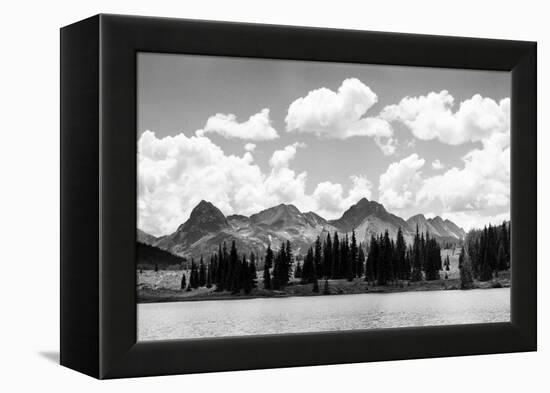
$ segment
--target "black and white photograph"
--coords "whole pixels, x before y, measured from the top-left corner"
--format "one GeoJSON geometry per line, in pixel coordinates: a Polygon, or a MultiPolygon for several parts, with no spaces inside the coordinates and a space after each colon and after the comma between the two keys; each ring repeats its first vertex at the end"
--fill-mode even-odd
{"type": "Polygon", "coordinates": [[[510,76],[508,72],[150,53],[138,53],[137,58],[137,327],[138,340],[159,340],[501,322],[510,322],[510,76]]]}
{"type": "Polygon", "coordinates": [[[5,124],[0,157],[2,172],[2,370],[0,392],[122,392],[300,392],[333,393],[342,391],[448,393],[483,392],[518,393],[533,385],[535,391],[550,391],[547,373],[550,357],[548,307],[550,296],[545,275],[550,209],[546,207],[550,181],[550,140],[542,125],[550,123],[544,95],[550,94],[550,80],[544,74],[550,55],[550,27],[543,3],[531,0],[509,3],[469,0],[448,4],[433,0],[360,2],[205,0],[197,2],[114,0],[40,2],[33,0],[5,4],[2,81],[5,124]]]}

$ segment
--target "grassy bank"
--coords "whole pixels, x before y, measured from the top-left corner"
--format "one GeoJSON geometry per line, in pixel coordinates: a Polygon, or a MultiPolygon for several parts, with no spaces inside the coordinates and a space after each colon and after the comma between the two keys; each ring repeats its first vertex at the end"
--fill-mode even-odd
{"type": "MultiPolygon", "coordinates": [[[[252,290],[250,294],[232,294],[226,291],[216,292],[214,288],[200,288],[190,291],[183,291],[179,289],[179,279],[182,273],[177,271],[162,271],[156,272],[144,271],[138,274],[138,303],[182,301],[238,299],[270,297],[309,296],[322,296],[324,289],[324,280],[319,280],[319,293],[313,293],[313,284],[300,284],[298,280],[293,280],[284,290],[264,290],[260,277],[258,286],[252,290]]],[[[366,282],[362,279],[356,279],[350,282],[344,279],[338,280],[329,280],[329,295],[376,293],[386,293],[416,291],[449,290],[460,290],[460,281],[458,277],[449,277],[451,278],[431,281],[407,282],[401,282],[385,286],[377,286],[366,282]]],[[[499,278],[486,282],[474,281],[474,288],[485,289],[500,287],[510,287],[509,273],[501,273],[499,278]]]]}

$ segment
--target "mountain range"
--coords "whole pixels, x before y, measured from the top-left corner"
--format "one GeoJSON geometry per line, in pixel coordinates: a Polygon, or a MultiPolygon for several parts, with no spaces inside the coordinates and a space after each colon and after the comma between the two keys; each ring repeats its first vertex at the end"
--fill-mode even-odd
{"type": "Polygon", "coordinates": [[[341,235],[355,231],[358,242],[368,243],[372,235],[378,235],[388,229],[390,237],[395,238],[400,227],[407,243],[411,244],[418,225],[419,232],[428,232],[442,242],[455,242],[464,238],[466,232],[450,220],[444,220],[440,217],[428,218],[421,214],[412,217],[406,220],[387,211],[382,204],[363,198],[343,213],[341,218],[334,220],[327,220],[313,212],[302,212],[292,204],[280,204],[247,217],[242,215],[230,215],[226,217],[213,203],[202,200],[192,211],[188,220],[181,224],[174,233],[157,238],[138,229],[137,236],[139,242],[154,246],[181,256],[198,258],[202,255],[206,256],[218,250],[218,246],[224,242],[229,246],[233,240],[240,252],[258,252],[263,253],[270,243],[275,250],[284,241],[290,240],[296,254],[304,254],[315,241],[317,236],[326,237],[329,232],[332,234],[336,231],[341,235]]]}

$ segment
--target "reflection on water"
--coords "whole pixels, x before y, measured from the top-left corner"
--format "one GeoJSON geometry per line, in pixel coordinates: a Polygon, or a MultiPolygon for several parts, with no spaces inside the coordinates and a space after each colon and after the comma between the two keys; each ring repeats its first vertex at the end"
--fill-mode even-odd
{"type": "Polygon", "coordinates": [[[250,299],[138,304],[138,340],[155,340],[229,336],[329,331],[359,329],[497,322],[510,322],[510,288],[461,291],[460,290],[348,295],[250,299]]]}

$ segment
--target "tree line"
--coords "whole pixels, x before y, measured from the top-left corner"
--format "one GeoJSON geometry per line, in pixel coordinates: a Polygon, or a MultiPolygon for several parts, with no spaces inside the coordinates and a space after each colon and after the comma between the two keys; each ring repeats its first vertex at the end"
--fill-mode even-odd
{"type": "Polygon", "coordinates": [[[474,279],[481,281],[489,281],[498,276],[498,271],[508,270],[510,266],[510,223],[503,222],[500,226],[486,226],[482,229],[478,229],[470,230],[467,235],[459,259],[459,266],[461,273],[461,281],[464,288],[470,287],[474,279]]]}
{"type": "MultiPolygon", "coordinates": [[[[279,290],[287,286],[292,276],[300,280],[302,284],[313,284],[313,292],[319,292],[318,279],[325,279],[324,292],[329,293],[328,279],[345,279],[349,281],[364,277],[365,281],[378,285],[385,285],[403,280],[419,281],[423,279],[430,280],[438,279],[442,264],[439,245],[434,238],[417,230],[413,245],[407,247],[401,228],[399,228],[396,239],[390,239],[388,230],[378,236],[372,236],[368,247],[358,242],[354,231],[350,234],[328,233],[323,241],[319,235],[314,243],[307,251],[302,263],[296,262],[290,241],[282,242],[279,248],[274,251],[269,244],[265,254],[263,272],[263,284],[265,289],[279,290]]],[[[243,291],[248,294],[257,284],[256,262],[258,258],[254,253],[239,256],[234,240],[228,252],[225,242],[219,246],[218,252],[211,255],[207,265],[202,258],[198,265],[192,259],[188,287],[184,273],[182,280],[182,289],[191,290],[202,286],[211,287],[215,284],[217,292],[226,290],[236,293],[243,291]]]]}
{"type": "Polygon", "coordinates": [[[319,236],[318,236],[313,246],[309,248],[304,259],[303,265],[298,264],[295,273],[295,278],[300,278],[302,283],[314,283],[318,278],[329,279],[346,279],[351,282],[354,278],[363,277],[365,257],[363,244],[357,243],[355,231],[353,231],[350,238],[347,233],[345,236],[339,235],[335,231],[332,237],[329,232],[323,242],[319,236]]]}
{"type": "MultiPolygon", "coordinates": [[[[390,237],[388,230],[378,236],[372,235],[368,246],[357,242],[355,231],[350,234],[328,233],[323,241],[319,235],[313,245],[309,247],[303,260],[297,261],[294,255],[290,241],[282,242],[278,250],[273,250],[270,244],[265,252],[263,271],[263,285],[265,289],[280,290],[288,285],[292,277],[299,279],[301,284],[313,284],[313,292],[319,292],[318,280],[325,280],[323,292],[329,294],[328,279],[345,279],[351,281],[359,277],[374,285],[384,286],[405,281],[437,280],[441,278],[441,271],[450,271],[450,260],[448,255],[443,262],[441,255],[441,247],[434,236],[430,236],[429,232],[420,232],[417,226],[412,244],[407,245],[401,228],[399,228],[395,239],[390,237]]],[[[252,252],[248,255],[239,253],[233,240],[228,251],[225,242],[218,247],[218,252],[212,254],[207,264],[202,257],[197,265],[192,258],[188,284],[185,273],[182,277],[181,288],[189,290],[204,286],[208,288],[215,286],[217,291],[243,292],[247,294],[258,285],[257,267],[258,255],[252,252]]],[[[509,226],[504,224],[499,227],[490,225],[482,230],[473,230],[469,232],[459,258],[459,265],[464,288],[472,283],[474,278],[482,281],[490,280],[498,271],[509,268],[510,260],[510,239],[509,226]]]]}
{"type": "Polygon", "coordinates": [[[366,271],[365,280],[380,285],[386,285],[391,282],[396,283],[400,280],[414,281],[429,280],[436,280],[440,278],[439,272],[442,268],[440,246],[434,237],[430,237],[429,232],[420,233],[417,225],[415,237],[411,246],[407,247],[401,227],[398,229],[396,240],[390,239],[388,231],[378,237],[372,236],[366,263],[366,271]]]}
{"type": "Polygon", "coordinates": [[[354,278],[364,277],[365,281],[378,285],[386,285],[403,280],[419,281],[423,279],[430,280],[440,279],[439,272],[442,268],[442,262],[440,254],[440,247],[435,238],[426,233],[419,233],[418,228],[412,245],[408,248],[400,227],[395,240],[390,238],[388,230],[377,236],[372,235],[368,247],[364,247],[361,243],[357,244],[354,230],[351,235],[339,236],[336,231],[331,238],[330,232],[322,243],[318,237],[313,247],[309,248],[302,266],[298,265],[296,271],[296,277],[301,279],[302,283],[315,283],[318,278],[329,279],[340,279],[344,278],[351,282],[354,278]],[[365,258],[365,248],[368,252],[365,258]]]}
{"type": "Polygon", "coordinates": [[[252,252],[248,257],[244,254],[240,256],[238,252],[234,240],[228,252],[225,242],[219,245],[218,252],[211,255],[207,264],[202,257],[197,265],[192,258],[189,276],[189,283],[187,283],[187,278],[184,273],[181,280],[181,289],[186,289],[189,291],[201,287],[205,287],[210,288],[215,285],[217,291],[222,291],[227,290],[234,294],[241,292],[248,294],[257,286],[257,276],[256,255],[252,252]]]}

